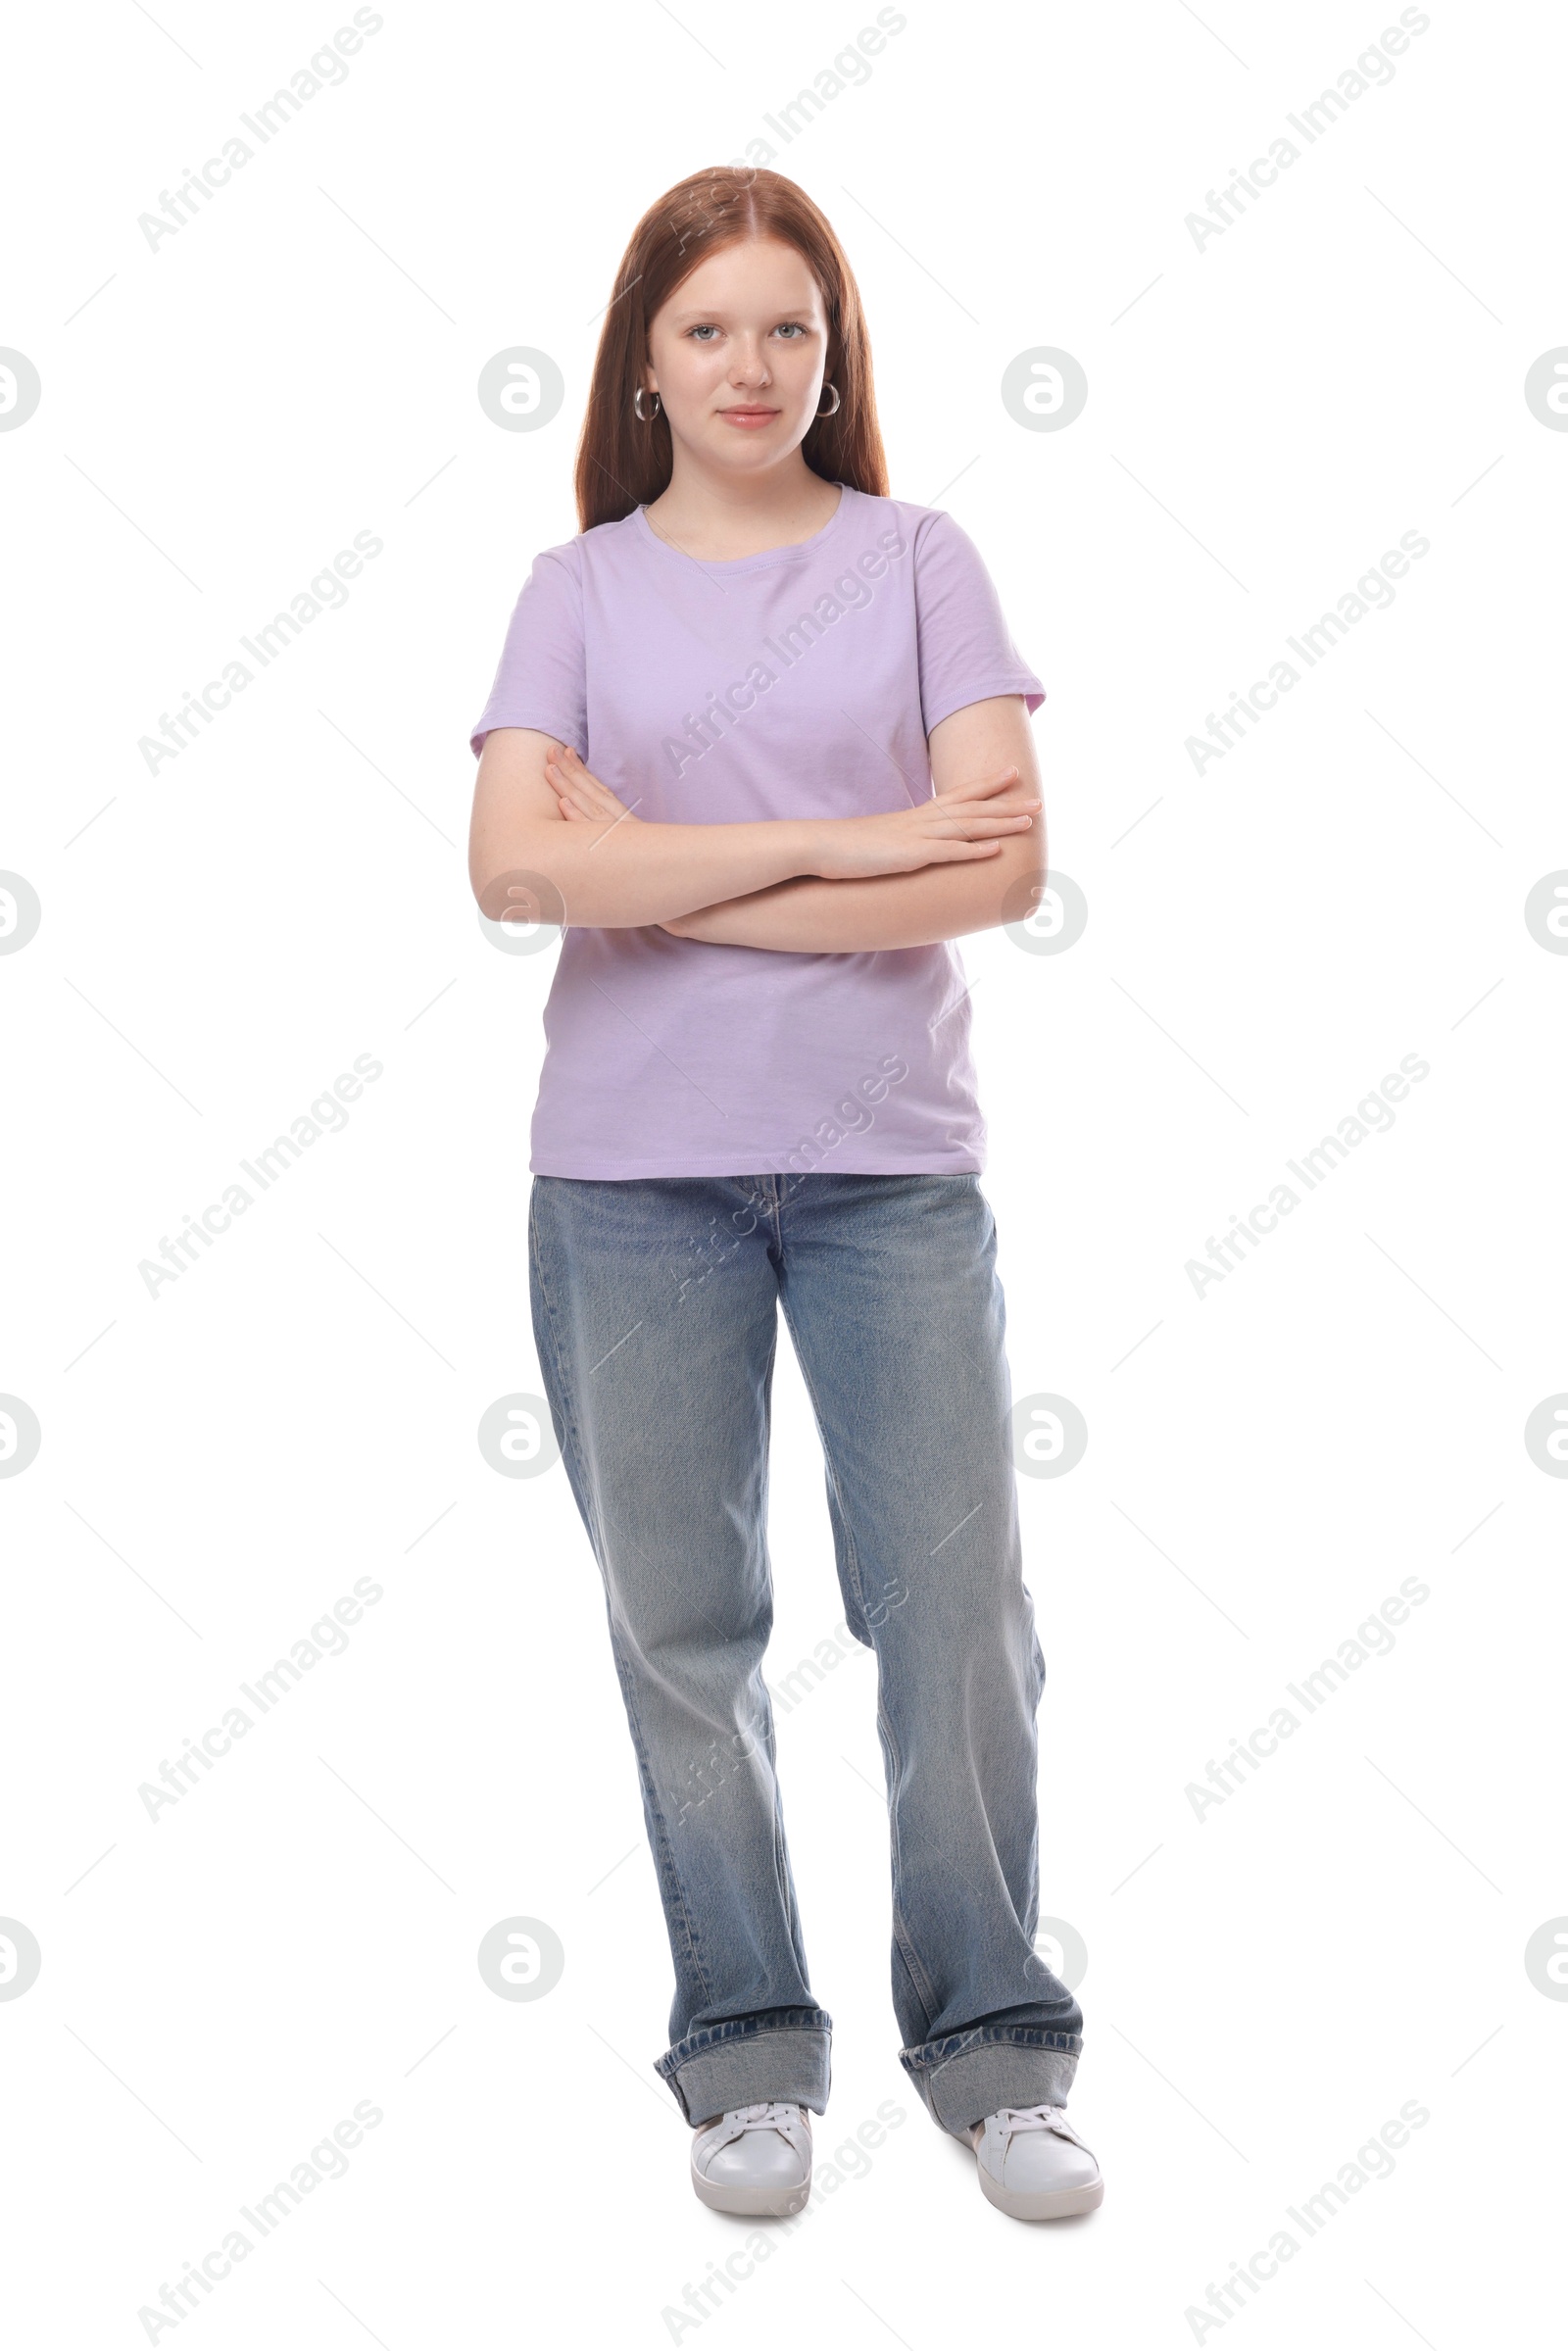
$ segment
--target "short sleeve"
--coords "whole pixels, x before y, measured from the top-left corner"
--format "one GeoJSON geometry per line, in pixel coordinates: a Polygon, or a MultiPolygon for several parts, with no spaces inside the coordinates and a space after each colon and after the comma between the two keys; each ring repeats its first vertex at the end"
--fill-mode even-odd
{"type": "Polygon", "coordinates": [[[916,540],[914,576],[922,718],[927,736],[943,719],[969,703],[1012,692],[1023,696],[1031,715],[1045,698],[1043,684],[1022,660],[1011,641],[995,588],[975,545],[951,515],[938,511],[916,540]]]}
{"type": "Polygon", "coordinates": [[[588,755],[586,716],[586,677],[581,590],[573,563],[560,550],[540,553],[514,609],[489,699],[469,737],[476,757],[490,729],[508,726],[534,728],[573,747],[585,760],[588,755]]]}

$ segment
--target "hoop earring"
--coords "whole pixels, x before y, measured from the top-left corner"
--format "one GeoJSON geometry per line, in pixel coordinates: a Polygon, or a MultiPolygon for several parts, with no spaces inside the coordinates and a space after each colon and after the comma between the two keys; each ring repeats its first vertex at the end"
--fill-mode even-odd
{"type": "Polygon", "coordinates": [[[830,409],[820,410],[816,414],[818,421],[837,414],[841,406],[841,401],[837,386],[830,381],[826,388],[833,394],[833,405],[830,409]]]}
{"type": "Polygon", "coordinates": [[[644,387],[640,384],[635,388],[633,403],[634,414],[639,421],[651,421],[657,417],[661,412],[661,400],[657,390],[653,394],[654,407],[646,416],[643,408],[644,387]]]}

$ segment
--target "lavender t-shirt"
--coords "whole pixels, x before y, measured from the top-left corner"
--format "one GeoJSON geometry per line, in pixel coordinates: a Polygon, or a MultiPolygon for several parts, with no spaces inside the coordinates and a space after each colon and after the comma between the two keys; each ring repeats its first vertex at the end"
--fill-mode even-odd
{"type": "MultiPolygon", "coordinates": [[[[642,509],[539,555],[513,613],[493,689],[470,739],[476,753],[493,727],[534,728],[573,746],[596,775],[645,821],[703,823],[865,814],[901,809],[932,793],[927,735],[954,710],[983,698],[1017,693],[1036,710],[1045,691],[1014,648],[978,551],[948,514],[844,488],[836,514],[813,538],[734,561],[698,562],[660,538],[642,509]]],[[[657,927],[604,929],[572,927],[570,905],[544,1019],[547,1047],[532,1128],[534,1173],[597,1179],[780,1173],[964,1172],[983,1168],[984,1132],[968,1047],[969,1012],[963,965],[953,944],[855,953],[786,953],[679,939],[657,927]]]]}

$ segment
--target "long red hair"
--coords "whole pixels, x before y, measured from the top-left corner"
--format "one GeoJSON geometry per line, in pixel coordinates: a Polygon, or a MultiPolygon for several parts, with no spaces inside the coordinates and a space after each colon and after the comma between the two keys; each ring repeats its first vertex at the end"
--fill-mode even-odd
{"type": "Polygon", "coordinates": [[[820,476],[881,498],[889,494],[885,454],[875,408],[870,348],[858,286],[832,226],[799,185],[772,171],[716,167],[691,175],[657,200],[638,222],[619,266],[598,347],[573,477],[581,531],[623,517],[666,489],[672,475],[672,440],[662,410],[650,421],[638,421],[632,400],[649,359],[648,324],[677,287],[710,255],[742,239],[768,236],[789,244],[801,254],[822,289],[830,329],[828,375],[840,393],[838,410],[810,425],[801,449],[808,465],[820,476]]]}

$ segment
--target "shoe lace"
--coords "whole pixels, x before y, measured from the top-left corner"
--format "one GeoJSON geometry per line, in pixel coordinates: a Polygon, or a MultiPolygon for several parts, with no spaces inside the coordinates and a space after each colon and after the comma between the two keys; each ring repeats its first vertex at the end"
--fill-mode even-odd
{"type": "Polygon", "coordinates": [[[1082,2142],[1068,2121],[1064,2109],[1056,2105],[1045,2103],[1023,2109],[1002,2108],[988,2121],[993,2123],[1004,2148],[1014,2133],[1031,2131],[1050,2130],[1081,2146],[1082,2142]]]}
{"type": "Polygon", "coordinates": [[[798,2121],[798,2109],[788,2102],[765,2102],[753,2104],[725,2113],[711,2130],[710,2153],[754,2130],[776,2129],[788,2134],[788,2128],[798,2121]]]}

